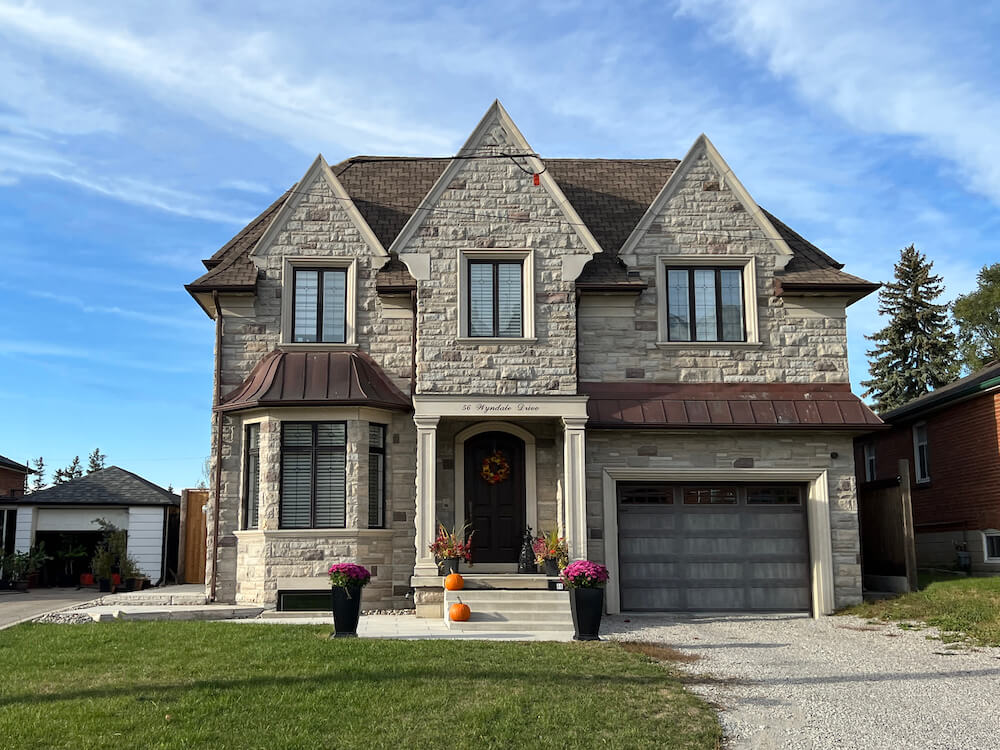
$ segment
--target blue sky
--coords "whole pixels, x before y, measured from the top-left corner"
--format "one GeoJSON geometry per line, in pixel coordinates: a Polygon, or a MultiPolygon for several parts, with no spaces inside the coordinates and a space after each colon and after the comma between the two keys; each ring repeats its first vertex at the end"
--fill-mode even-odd
{"type": "MultiPolygon", "coordinates": [[[[356,154],[448,155],[457,149],[495,96],[501,99],[536,151],[548,157],[682,157],[698,134],[706,132],[757,201],[864,278],[887,280],[900,248],[912,242],[930,255],[946,283],[948,298],[973,288],[978,267],[996,261],[1000,195],[1000,50],[1000,5],[949,4],[708,0],[697,2],[505,2],[490,10],[487,3],[187,3],[0,3],[0,429],[0,454],[19,460],[44,455],[49,471],[98,446],[116,463],[164,485],[194,486],[209,448],[213,328],[181,286],[201,273],[200,262],[304,172],[318,151],[331,162],[356,154]]],[[[864,335],[880,327],[873,297],[850,308],[851,369],[855,389],[866,374],[864,335]]]]}

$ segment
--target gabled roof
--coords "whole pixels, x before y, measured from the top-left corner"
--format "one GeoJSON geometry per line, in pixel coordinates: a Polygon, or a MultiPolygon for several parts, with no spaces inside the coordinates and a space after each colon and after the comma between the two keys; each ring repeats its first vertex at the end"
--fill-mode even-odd
{"type": "Polygon", "coordinates": [[[664,384],[640,383],[592,383],[582,382],[579,391],[588,395],[588,427],[596,429],[636,428],[653,429],[791,429],[869,431],[883,427],[882,421],[851,391],[849,384],[736,384],[732,383],[664,384]]]}
{"type": "Polygon", "coordinates": [[[30,473],[36,473],[34,470],[27,466],[14,461],[1,455],[0,456],[0,469],[6,469],[27,474],[30,473]]]}
{"type": "Polygon", "coordinates": [[[413,408],[410,399],[399,390],[371,357],[360,351],[300,351],[284,352],[276,349],[260,361],[241,385],[224,397],[217,411],[233,411],[272,406],[365,406],[407,411],[413,408]]]}
{"type": "MultiPolygon", "coordinates": [[[[586,265],[577,280],[578,288],[641,287],[627,277],[627,268],[617,256],[658,198],[664,195],[681,161],[674,159],[534,159],[544,170],[541,177],[565,198],[568,215],[578,217],[578,226],[600,249],[586,265]]],[[[379,273],[394,274],[392,279],[378,283],[390,289],[415,288],[413,278],[405,278],[392,246],[408,224],[412,227],[419,216],[435,209],[429,197],[447,170],[456,168],[456,159],[384,156],[354,156],[329,168],[381,246],[390,249],[391,259],[379,273]]],[[[788,259],[778,293],[815,290],[858,296],[874,290],[878,286],[842,271],[842,265],[756,204],[747,204],[788,259]]],[[[206,262],[211,270],[186,287],[192,294],[216,290],[232,292],[253,291],[257,271],[248,255],[293,193],[294,186],[206,262]]],[[[705,137],[700,137],[691,151],[717,153],[705,137]]],[[[745,193],[720,156],[729,184],[745,193]]]]}
{"type": "Polygon", "coordinates": [[[1000,392],[1000,361],[996,361],[967,376],[910,401],[881,415],[882,419],[890,423],[906,421],[918,418],[931,411],[937,410],[959,400],[989,391],[1000,392]]]}
{"type": "Polygon", "coordinates": [[[116,466],[111,466],[72,480],[31,493],[14,501],[21,504],[70,505],[89,505],[156,506],[179,505],[180,497],[157,485],[133,473],[116,466]]]}

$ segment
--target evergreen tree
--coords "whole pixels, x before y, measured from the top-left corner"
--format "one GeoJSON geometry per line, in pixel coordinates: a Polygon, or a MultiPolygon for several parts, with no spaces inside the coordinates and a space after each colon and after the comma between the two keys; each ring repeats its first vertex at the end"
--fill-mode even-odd
{"type": "Polygon", "coordinates": [[[71,478],[67,474],[67,469],[59,468],[54,471],[53,477],[53,483],[57,485],[63,483],[67,481],[71,478]]]}
{"type": "Polygon", "coordinates": [[[958,329],[959,351],[963,365],[969,371],[975,371],[989,363],[1000,360],[1000,263],[982,267],[977,277],[978,285],[976,290],[966,295],[959,296],[953,304],[952,310],[958,329]]]}
{"type": "Polygon", "coordinates": [[[31,487],[32,491],[37,491],[43,488],[45,484],[44,477],[45,466],[43,457],[38,457],[34,462],[34,467],[36,472],[32,481],[31,487]]]}
{"type": "Polygon", "coordinates": [[[958,374],[955,337],[947,314],[947,305],[934,303],[943,291],[941,276],[931,274],[933,263],[911,245],[902,250],[900,260],[895,266],[895,280],[885,284],[879,293],[879,314],[891,317],[888,325],[867,339],[876,342],[874,349],[868,351],[871,379],[862,383],[866,388],[865,395],[874,397],[878,412],[890,410],[953,380],[958,374]]]}
{"type": "Polygon", "coordinates": [[[107,457],[106,454],[101,453],[99,449],[95,448],[89,455],[87,473],[89,474],[106,468],[105,462],[107,457]]]}
{"type": "Polygon", "coordinates": [[[75,456],[72,462],[64,469],[56,470],[56,483],[60,483],[83,477],[82,467],[79,456],[75,456]]]}

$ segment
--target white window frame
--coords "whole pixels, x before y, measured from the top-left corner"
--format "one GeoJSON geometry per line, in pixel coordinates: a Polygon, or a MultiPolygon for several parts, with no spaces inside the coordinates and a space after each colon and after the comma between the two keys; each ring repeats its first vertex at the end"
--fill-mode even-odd
{"type": "Polygon", "coordinates": [[[917,422],[912,428],[914,471],[914,475],[917,483],[925,483],[930,482],[931,478],[929,471],[929,441],[926,422],[917,422]],[[924,445],[924,451],[926,470],[922,474],[919,450],[920,445],[924,445]],[[919,439],[918,434],[919,429],[923,429],[924,437],[922,443],[919,439]]]}
{"type": "Polygon", "coordinates": [[[457,339],[462,342],[483,344],[487,343],[532,342],[536,341],[535,327],[534,270],[534,254],[532,250],[524,249],[484,250],[463,249],[458,251],[457,261],[458,267],[458,285],[459,309],[457,339]],[[469,321],[470,317],[468,293],[469,289],[469,260],[497,260],[520,261],[522,265],[522,335],[518,337],[470,337],[469,332],[469,321]]]}
{"type": "Polygon", "coordinates": [[[759,322],[758,324],[756,263],[754,256],[730,255],[657,255],[656,260],[656,288],[658,319],[657,346],[676,348],[707,348],[720,349],[760,345],[759,322]],[[744,319],[746,337],[745,341],[668,341],[667,267],[674,268],[702,268],[706,267],[738,269],[742,271],[744,319]]]}
{"type": "Polygon", "coordinates": [[[989,551],[989,542],[990,538],[996,538],[1000,539],[1000,530],[988,529],[982,532],[983,536],[983,546],[984,562],[992,564],[1000,564],[1000,556],[990,556],[989,551]]]}
{"type": "Polygon", "coordinates": [[[357,259],[352,257],[334,258],[300,256],[302,257],[285,257],[282,270],[281,325],[281,347],[286,350],[299,349],[357,349],[356,328],[357,290],[357,259]],[[321,269],[346,269],[346,279],[345,341],[341,343],[323,342],[294,342],[293,331],[293,320],[294,316],[293,299],[294,271],[298,268],[321,269]]]}
{"type": "Polygon", "coordinates": [[[876,449],[874,443],[870,442],[863,443],[864,470],[865,480],[868,482],[874,481],[877,476],[877,464],[876,449]]]}

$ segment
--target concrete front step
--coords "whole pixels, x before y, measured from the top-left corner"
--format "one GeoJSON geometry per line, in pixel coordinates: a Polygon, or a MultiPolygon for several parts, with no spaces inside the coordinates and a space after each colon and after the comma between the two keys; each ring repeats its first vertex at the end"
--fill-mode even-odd
{"type": "MultiPolygon", "coordinates": [[[[494,589],[499,590],[549,590],[549,581],[558,581],[558,578],[551,578],[537,574],[524,574],[508,573],[500,574],[465,572],[461,572],[466,590],[494,589]]],[[[444,587],[444,576],[413,576],[410,584],[417,588],[426,587],[444,587]]]]}
{"type": "Polygon", "coordinates": [[[568,592],[530,589],[506,590],[487,590],[466,589],[459,591],[446,591],[444,599],[445,623],[449,629],[466,632],[563,632],[572,631],[572,620],[570,612],[568,592]],[[461,601],[469,606],[472,613],[469,622],[452,622],[448,616],[450,605],[461,601]]]}

